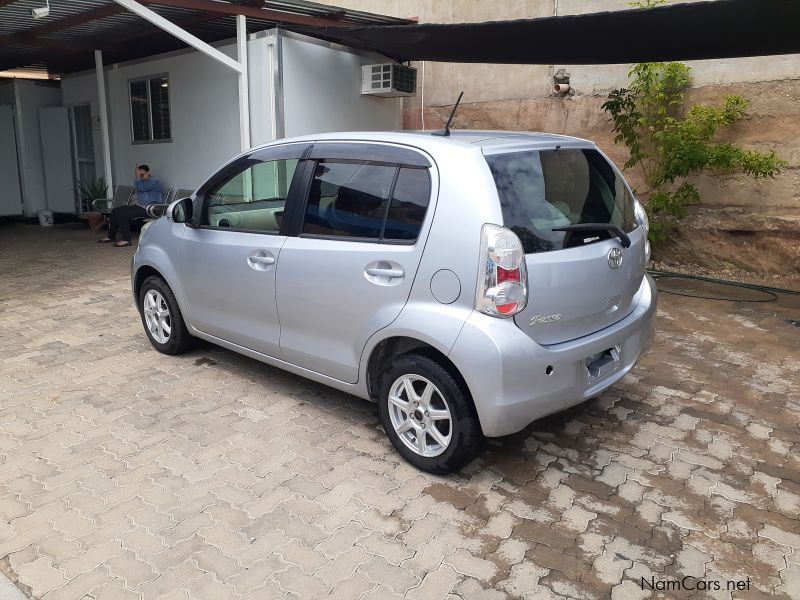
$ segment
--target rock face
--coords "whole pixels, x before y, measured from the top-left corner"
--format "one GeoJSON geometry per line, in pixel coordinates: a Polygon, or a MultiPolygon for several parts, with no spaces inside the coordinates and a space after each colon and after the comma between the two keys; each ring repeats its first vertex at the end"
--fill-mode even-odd
{"type": "MultiPolygon", "coordinates": [[[[687,94],[688,103],[712,104],[721,102],[725,95],[741,95],[750,101],[749,117],[724,133],[723,139],[760,151],[774,150],[790,165],[774,179],[755,180],[740,174],[718,173],[693,178],[700,190],[703,204],[693,208],[673,243],[660,248],[663,259],[678,259],[711,267],[727,264],[748,270],[786,275],[800,275],[800,79],[790,79],[782,81],[709,86],[691,89],[687,94]],[[748,243],[753,243],[753,252],[740,253],[748,243]]],[[[627,149],[623,146],[614,144],[609,119],[600,107],[605,100],[605,94],[531,98],[461,104],[454,127],[507,130],[527,130],[566,134],[591,139],[619,165],[627,158],[627,149]]],[[[425,127],[434,128],[448,116],[451,106],[434,106],[425,108],[425,127]]],[[[411,129],[421,128],[420,107],[407,107],[404,113],[404,128],[411,129]]],[[[625,174],[634,188],[641,185],[641,175],[633,169],[625,174]]]]}

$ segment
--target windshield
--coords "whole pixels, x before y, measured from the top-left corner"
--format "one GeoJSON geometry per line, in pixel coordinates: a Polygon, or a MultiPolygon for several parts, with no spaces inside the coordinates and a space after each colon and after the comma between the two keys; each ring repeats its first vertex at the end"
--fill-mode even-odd
{"type": "Polygon", "coordinates": [[[498,191],[505,226],[514,231],[521,241],[526,253],[543,252],[584,245],[612,237],[612,233],[600,228],[596,231],[553,231],[553,229],[576,224],[611,224],[628,233],[635,228],[634,201],[622,178],[598,150],[568,148],[543,151],[528,151],[491,155],[486,157],[498,191]]]}

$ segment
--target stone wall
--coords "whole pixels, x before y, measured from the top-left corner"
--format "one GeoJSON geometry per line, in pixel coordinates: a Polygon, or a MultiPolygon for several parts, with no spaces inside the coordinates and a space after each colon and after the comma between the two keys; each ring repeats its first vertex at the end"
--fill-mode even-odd
{"type": "MultiPolygon", "coordinates": [[[[740,175],[716,174],[696,178],[704,203],[695,209],[674,244],[662,249],[662,256],[712,267],[731,265],[758,271],[800,275],[800,55],[687,62],[692,67],[693,87],[688,96],[690,102],[718,104],[725,95],[740,94],[751,102],[749,116],[724,136],[749,149],[775,150],[790,166],[775,179],[756,182],[740,175]],[[756,251],[767,252],[769,259],[731,255],[750,242],[756,251]]],[[[416,97],[405,99],[404,128],[422,128],[439,128],[461,89],[465,92],[455,127],[543,131],[575,135],[593,140],[620,165],[626,158],[626,149],[613,143],[610,123],[600,107],[609,90],[626,84],[629,65],[492,65],[424,62],[416,64],[420,83],[416,97]],[[562,68],[569,72],[572,94],[563,98],[552,94],[553,74],[562,68]]],[[[406,17],[417,16],[420,22],[454,23],[539,17],[624,9],[628,5],[620,0],[339,0],[338,4],[355,9],[406,17]]],[[[627,174],[634,188],[641,181],[635,171],[627,174]]]]}

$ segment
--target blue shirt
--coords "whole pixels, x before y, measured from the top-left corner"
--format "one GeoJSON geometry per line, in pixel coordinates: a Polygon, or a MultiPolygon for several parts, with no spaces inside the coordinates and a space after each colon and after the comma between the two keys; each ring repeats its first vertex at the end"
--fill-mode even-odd
{"type": "Polygon", "coordinates": [[[135,179],[134,186],[136,190],[137,200],[137,204],[144,206],[163,203],[163,198],[162,187],[160,183],[157,179],[151,177],[147,179],[135,179]]]}

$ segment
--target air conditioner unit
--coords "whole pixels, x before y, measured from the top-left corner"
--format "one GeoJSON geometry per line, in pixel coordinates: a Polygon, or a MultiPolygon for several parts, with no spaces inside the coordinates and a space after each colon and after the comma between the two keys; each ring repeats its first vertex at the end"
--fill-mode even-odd
{"type": "Polygon", "coordinates": [[[399,97],[416,95],[416,68],[393,63],[362,65],[362,95],[371,95],[383,97],[399,97]]]}

